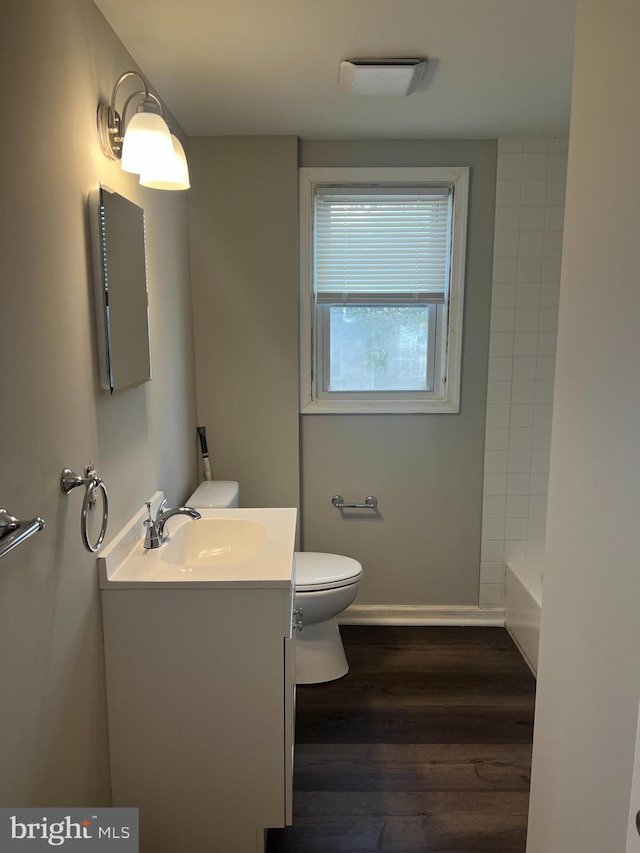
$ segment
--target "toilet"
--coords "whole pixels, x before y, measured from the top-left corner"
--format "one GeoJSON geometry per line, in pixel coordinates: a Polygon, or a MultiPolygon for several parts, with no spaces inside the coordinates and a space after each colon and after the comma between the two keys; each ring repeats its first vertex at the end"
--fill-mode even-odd
{"type": "MultiPolygon", "coordinates": [[[[302,620],[302,630],[295,631],[295,679],[297,684],[314,684],[328,682],[344,676],[349,669],[337,623],[336,617],[353,602],[357,595],[363,572],[361,564],[352,558],[333,554],[313,552],[296,552],[294,556],[295,566],[295,584],[294,607],[302,620]]],[[[233,508],[239,506],[239,484],[234,481],[214,481],[202,482],[188,500],[188,505],[195,508],[233,508]]]]}

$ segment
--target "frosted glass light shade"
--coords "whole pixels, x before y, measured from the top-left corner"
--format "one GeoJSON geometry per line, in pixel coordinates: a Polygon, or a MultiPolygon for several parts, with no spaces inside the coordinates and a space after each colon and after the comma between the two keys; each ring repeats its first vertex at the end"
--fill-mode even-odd
{"type": "Polygon", "coordinates": [[[122,150],[121,168],[125,171],[139,174],[146,169],[162,170],[164,164],[169,163],[174,155],[171,137],[168,127],[160,115],[150,112],[143,111],[135,114],[128,123],[123,141],[122,150]]]}
{"type": "Polygon", "coordinates": [[[185,153],[182,145],[175,135],[171,134],[171,139],[173,147],[173,155],[170,161],[162,164],[162,169],[158,169],[154,164],[149,163],[143,170],[140,177],[140,184],[145,187],[164,190],[185,190],[190,187],[189,174],[185,153]]]}

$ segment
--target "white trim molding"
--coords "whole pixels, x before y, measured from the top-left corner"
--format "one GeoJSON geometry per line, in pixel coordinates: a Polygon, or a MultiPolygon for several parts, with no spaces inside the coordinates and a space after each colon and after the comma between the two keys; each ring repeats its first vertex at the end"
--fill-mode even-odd
{"type": "Polygon", "coordinates": [[[339,624],[350,625],[443,626],[482,626],[505,627],[504,607],[497,608],[469,606],[387,605],[352,605],[338,617],[339,624]]]}

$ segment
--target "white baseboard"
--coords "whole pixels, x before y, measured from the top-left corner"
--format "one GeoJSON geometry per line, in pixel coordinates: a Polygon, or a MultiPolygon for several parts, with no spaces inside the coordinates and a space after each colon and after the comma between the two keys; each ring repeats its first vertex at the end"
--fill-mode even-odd
{"type": "Polygon", "coordinates": [[[450,606],[377,605],[353,605],[338,616],[338,622],[343,625],[438,626],[494,626],[505,627],[504,608],[500,607],[450,606]]]}
{"type": "Polygon", "coordinates": [[[532,662],[529,655],[509,625],[505,624],[505,626],[511,638],[525,662],[528,666],[533,676],[537,679],[537,667],[532,662]]]}

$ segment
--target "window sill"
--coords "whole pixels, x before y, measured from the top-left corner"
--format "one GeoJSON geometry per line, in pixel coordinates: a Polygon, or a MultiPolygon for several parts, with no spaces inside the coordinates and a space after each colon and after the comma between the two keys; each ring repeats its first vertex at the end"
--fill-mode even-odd
{"type": "Polygon", "coordinates": [[[302,415],[325,414],[454,414],[459,412],[459,401],[440,399],[425,400],[387,401],[378,399],[369,401],[356,401],[312,400],[302,406],[301,411],[302,415]]]}

